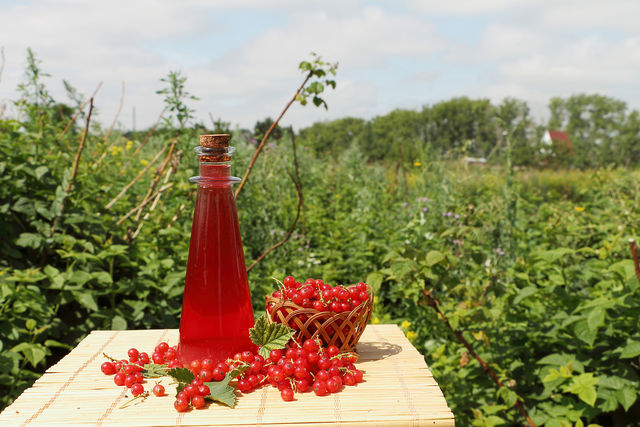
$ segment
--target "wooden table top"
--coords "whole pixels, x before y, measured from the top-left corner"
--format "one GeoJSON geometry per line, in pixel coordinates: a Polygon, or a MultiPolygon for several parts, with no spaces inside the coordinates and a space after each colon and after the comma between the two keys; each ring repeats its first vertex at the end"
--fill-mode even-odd
{"type": "MultiPolygon", "coordinates": [[[[297,394],[293,402],[283,402],[277,389],[268,385],[246,394],[238,394],[236,407],[232,409],[215,403],[208,404],[204,409],[177,413],[173,407],[175,389],[169,377],[162,377],[162,383],[167,390],[167,395],[162,397],[151,396],[121,408],[132,396],[126,387],[115,386],[112,376],[105,376],[99,368],[105,360],[103,352],[117,358],[126,358],[127,350],[132,347],[151,352],[159,342],[166,341],[171,345],[178,343],[178,330],[94,331],[63,359],[52,367],[14,402],[0,414],[0,425],[66,425],[70,424],[108,426],[168,426],[172,425],[273,426],[331,425],[348,426],[419,426],[423,425],[454,426],[454,418],[422,355],[415,349],[396,325],[368,325],[356,348],[360,356],[356,366],[364,372],[364,382],[351,386],[331,395],[319,397],[312,392],[297,394]]],[[[156,380],[146,380],[145,389],[149,391],[156,380]]]]}

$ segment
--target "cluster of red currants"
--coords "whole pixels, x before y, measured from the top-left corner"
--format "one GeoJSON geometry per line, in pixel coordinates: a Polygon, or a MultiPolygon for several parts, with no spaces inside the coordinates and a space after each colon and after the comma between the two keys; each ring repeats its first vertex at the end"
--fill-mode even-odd
{"type": "MultiPolygon", "coordinates": [[[[287,276],[283,282],[284,287],[273,292],[272,297],[280,299],[289,299],[294,303],[304,308],[312,308],[318,311],[331,311],[337,313],[351,311],[369,299],[369,295],[366,284],[361,282],[354,286],[349,287],[337,286],[334,287],[329,284],[324,283],[321,279],[308,279],[303,283],[297,282],[293,276],[287,276]]],[[[275,304],[271,303],[267,308],[272,310],[275,304]]]]}
{"type": "MultiPolygon", "coordinates": [[[[107,375],[114,375],[114,383],[119,386],[125,386],[130,389],[131,393],[135,397],[142,395],[145,391],[143,384],[145,381],[142,371],[145,364],[151,363],[147,352],[139,352],[135,347],[128,350],[128,360],[110,361],[104,362],[101,366],[102,372],[107,375]]],[[[166,342],[162,342],[156,347],[152,357],[154,362],[160,364],[167,363],[169,367],[177,367],[182,365],[176,360],[177,351],[177,347],[170,347],[166,342]]],[[[162,396],[165,392],[164,387],[160,384],[156,384],[152,390],[155,396],[162,396]]]]}
{"type": "Polygon", "coordinates": [[[248,351],[235,355],[233,363],[249,364],[249,368],[238,378],[238,391],[245,393],[249,392],[266,383],[278,388],[284,401],[290,401],[294,399],[294,392],[304,393],[312,389],[316,395],[321,396],[337,392],[342,389],[343,385],[355,385],[363,380],[363,373],[354,366],[358,356],[354,353],[339,353],[338,347],[334,345],[325,348],[320,345],[319,341],[309,339],[303,342],[302,347],[294,346],[281,350],[272,350],[267,359],[248,351]]]}

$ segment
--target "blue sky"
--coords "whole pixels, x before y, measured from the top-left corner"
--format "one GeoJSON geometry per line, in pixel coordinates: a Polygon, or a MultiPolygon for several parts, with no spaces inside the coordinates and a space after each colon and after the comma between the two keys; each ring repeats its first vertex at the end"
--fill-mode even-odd
{"type": "Polygon", "coordinates": [[[88,96],[100,81],[103,85],[95,100],[102,123],[111,123],[118,107],[122,80],[127,88],[119,124],[124,130],[132,128],[132,108],[136,109],[137,129],[152,125],[162,108],[161,97],[154,92],[162,87],[160,80],[169,70],[180,70],[187,78],[187,90],[201,99],[192,103],[198,119],[209,125],[209,114],[247,128],[266,116],[276,116],[303,79],[296,66],[313,50],[329,61],[339,61],[336,90],[324,94],[330,110],[294,106],[282,123],[299,128],[317,121],[349,116],[369,118],[386,113],[397,107],[415,109],[457,96],[488,98],[497,103],[507,96],[527,100],[535,118],[545,119],[549,98],[580,93],[599,93],[623,100],[632,108],[640,110],[640,1],[561,0],[463,0],[446,2],[431,0],[368,1],[346,0],[274,0],[267,2],[255,0],[112,1],[50,0],[12,1],[0,0],[0,45],[4,50],[6,63],[0,81],[0,105],[7,104],[5,115],[15,114],[10,101],[16,98],[16,86],[22,81],[27,47],[31,47],[42,62],[42,69],[52,76],[45,81],[56,100],[65,101],[62,78],[88,96]]]}

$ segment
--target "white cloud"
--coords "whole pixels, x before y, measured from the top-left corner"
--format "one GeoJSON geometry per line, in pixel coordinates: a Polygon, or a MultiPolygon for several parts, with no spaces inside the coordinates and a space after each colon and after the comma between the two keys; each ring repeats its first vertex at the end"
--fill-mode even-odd
{"type": "Polygon", "coordinates": [[[56,99],[65,100],[60,80],[66,79],[88,96],[100,81],[105,83],[96,100],[104,124],[110,123],[119,104],[121,80],[126,82],[126,96],[121,121],[128,128],[131,124],[131,109],[135,105],[138,128],[152,124],[162,108],[161,97],[154,92],[161,87],[160,78],[170,70],[180,70],[188,77],[186,89],[202,99],[191,103],[204,123],[209,123],[208,113],[251,128],[257,119],[277,115],[303,79],[296,66],[314,50],[330,61],[339,61],[338,90],[325,93],[330,110],[294,107],[284,121],[300,127],[317,120],[346,116],[372,117],[398,107],[408,108],[460,95],[487,96],[496,101],[510,95],[530,101],[533,111],[543,111],[551,96],[597,91],[625,100],[634,108],[640,108],[640,86],[636,77],[640,72],[640,2],[623,0],[607,1],[500,0],[443,2],[432,0],[407,0],[395,3],[342,0],[311,1],[277,0],[267,3],[256,0],[186,0],[179,2],[130,1],[88,2],[77,0],[44,0],[16,3],[0,3],[0,46],[4,46],[7,62],[0,84],[0,102],[16,98],[15,88],[22,79],[27,47],[31,46],[42,61],[42,69],[53,76],[47,82],[56,99]],[[455,32],[443,26],[453,22],[457,24],[455,32]]]}

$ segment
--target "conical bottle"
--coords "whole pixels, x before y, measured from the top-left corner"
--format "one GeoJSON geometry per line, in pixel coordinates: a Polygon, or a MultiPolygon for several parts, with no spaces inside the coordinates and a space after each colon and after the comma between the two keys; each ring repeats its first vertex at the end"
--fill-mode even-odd
{"type": "Polygon", "coordinates": [[[189,180],[198,184],[198,189],[190,242],[180,327],[180,340],[178,348],[178,359],[186,364],[196,359],[222,360],[231,357],[237,352],[255,349],[249,338],[248,329],[255,325],[234,196],[231,186],[241,180],[230,175],[231,157],[235,149],[229,146],[230,135],[226,134],[200,135],[200,144],[195,150],[199,160],[200,175],[189,180]]]}

